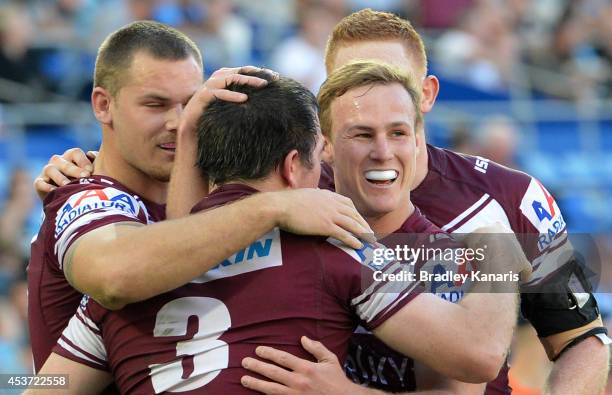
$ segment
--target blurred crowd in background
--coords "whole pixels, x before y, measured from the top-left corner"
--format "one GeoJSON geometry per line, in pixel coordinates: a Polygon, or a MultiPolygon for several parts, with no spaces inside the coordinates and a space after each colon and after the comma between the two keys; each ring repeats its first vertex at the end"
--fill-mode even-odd
{"type": "MultiPolygon", "coordinates": [[[[325,77],[323,58],[327,36],[338,20],[352,11],[366,7],[394,12],[410,20],[424,37],[430,60],[430,72],[439,76],[442,90],[434,111],[426,116],[429,142],[470,154],[480,155],[509,166],[523,169],[540,178],[552,191],[562,209],[571,232],[589,233],[596,243],[603,268],[612,252],[612,238],[605,233],[612,227],[612,0],[163,0],[0,0],[0,184],[0,314],[0,373],[28,372],[30,367],[26,322],[25,270],[31,237],[38,231],[41,206],[32,189],[32,181],[51,155],[77,145],[85,150],[96,148],[101,136],[88,104],[96,50],[106,35],[132,20],[152,19],[174,26],[185,32],[202,48],[207,75],[219,67],[251,64],[269,67],[300,81],[315,93],[325,77]]],[[[514,375],[528,388],[540,388],[549,366],[532,330],[527,325],[518,330],[514,375]]],[[[600,283],[602,312],[612,311],[606,292],[612,288],[612,279],[600,283]]]]}

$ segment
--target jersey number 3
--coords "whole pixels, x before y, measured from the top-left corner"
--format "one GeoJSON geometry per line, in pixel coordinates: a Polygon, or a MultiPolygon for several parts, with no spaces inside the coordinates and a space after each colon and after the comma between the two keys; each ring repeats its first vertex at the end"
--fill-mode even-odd
{"type": "Polygon", "coordinates": [[[171,392],[183,392],[193,390],[203,386],[210,382],[219,374],[221,370],[228,367],[229,357],[229,349],[228,344],[218,339],[231,325],[230,313],[224,303],[217,299],[205,297],[184,297],[172,301],[164,305],[157,314],[153,337],[182,336],[187,335],[189,318],[194,316],[197,320],[197,330],[191,339],[177,342],[176,352],[178,360],[162,364],[149,365],[153,388],[156,394],[166,391],[171,392]],[[184,369],[184,360],[193,359],[193,369],[184,369]]]}

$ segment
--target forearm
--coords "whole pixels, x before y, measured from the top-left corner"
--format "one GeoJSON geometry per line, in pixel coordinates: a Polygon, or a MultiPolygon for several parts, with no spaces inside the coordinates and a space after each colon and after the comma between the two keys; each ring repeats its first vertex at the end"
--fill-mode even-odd
{"type": "Polygon", "coordinates": [[[518,294],[512,293],[471,293],[462,299],[459,305],[464,309],[463,314],[463,319],[471,323],[473,327],[471,333],[463,333],[471,339],[494,339],[495,344],[493,345],[488,342],[484,347],[493,347],[503,360],[511,342],[513,331],[516,324],[518,312],[518,294]]]}
{"type": "Polygon", "coordinates": [[[516,316],[516,296],[507,294],[474,294],[466,296],[460,304],[454,304],[447,302],[432,294],[424,293],[419,295],[399,311],[376,328],[372,332],[393,349],[405,355],[409,355],[443,375],[456,380],[472,383],[481,383],[489,381],[496,377],[506,355],[510,342],[510,328],[499,334],[496,322],[502,316],[516,316]],[[414,338],[420,339],[415,343],[414,338]]]}
{"type": "Polygon", "coordinates": [[[73,258],[88,266],[81,270],[89,275],[80,290],[88,294],[108,308],[117,309],[126,304],[150,298],[183,285],[204,273],[234,253],[244,248],[276,226],[280,213],[268,194],[258,194],[254,196],[220,208],[178,219],[140,227],[118,227],[117,234],[102,242],[98,240],[93,248],[78,248],[84,256],[73,258]]]}
{"type": "Polygon", "coordinates": [[[563,395],[568,394],[575,395],[597,395],[601,394],[606,383],[608,375],[609,365],[609,348],[594,337],[590,337],[564,352],[555,363],[549,377],[546,394],[563,395]]]}
{"type": "Polygon", "coordinates": [[[98,370],[76,362],[61,356],[55,353],[51,354],[41,369],[38,373],[40,375],[66,375],[68,383],[67,388],[61,388],[56,390],[47,388],[39,388],[33,387],[26,390],[23,395],[44,395],[56,393],[66,395],[88,395],[101,393],[112,381],[111,375],[107,371],[98,370]]]}
{"type": "Polygon", "coordinates": [[[178,130],[177,137],[176,155],[170,180],[166,209],[167,219],[179,218],[188,215],[192,207],[201,199],[208,194],[208,179],[202,175],[196,165],[197,153],[197,142],[193,131],[178,130]]]}

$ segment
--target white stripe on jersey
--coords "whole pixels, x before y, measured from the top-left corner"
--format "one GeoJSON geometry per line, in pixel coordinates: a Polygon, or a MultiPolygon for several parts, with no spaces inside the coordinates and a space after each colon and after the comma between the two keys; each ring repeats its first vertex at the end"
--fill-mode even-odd
{"type": "Polygon", "coordinates": [[[106,369],[106,367],[98,362],[98,361],[93,359],[89,357],[60,338],[57,344],[65,350],[67,351],[74,356],[80,359],[88,362],[98,366],[101,368],[106,369]]]}
{"type": "MultiPolygon", "coordinates": [[[[415,281],[376,281],[372,279],[362,283],[363,285],[369,284],[367,288],[351,300],[351,306],[353,306],[357,314],[364,322],[368,323],[374,320],[393,307],[411,293],[416,287],[418,283],[415,281]]],[[[335,239],[329,238],[326,240],[331,244],[339,248],[349,255],[370,272],[361,274],[374,276],[375,271],[379,271],[382,274],[396,274],[406,268],[410,269],[411,273],[414,273],[414,265],[406,265],[394,260],[387,260],[379,265],[373,263],[373,247],[384,248],[384,245],[377,243],[369,248],[365,248],[361,250],[363,257],[355,250],[347,246],[335,239]]]]}
{"type": "Polygon", "coordinates": [[[489,194],[484,194],[481,198],[466,210],[450,222],[442,227],[442,230],[445,231],[453,227],[474,211],[480,206],[489,198],[489,194]]]}
{"type": "Polygon", "coordinates": [[[408,296],[411,290],[415,288],[416,283],[412,283],[413,285],[409,291],[403,294],[399,293],[386,293],[378,292],[371,297],[368,301],[356,306],[356,312],[363,321],[368,323],[374,320],[382,313],[389,310],[403,299],[408,296]]]}
{"type": "Polygon", "coordinates": [[[137,217],[128,215],[125,210],[115,209],[106,209],[104,210],[91,212],[84,214],[73,222],[65,229],[60,237],[55,244],[55,253],[58,258],[58,262],[61,270],[63,270],[63,261],[67,248],[70,244],[71,240],[77,235],[80,228],[94,221],[100,220],[106,217],[114,215],[119,215],[139,221],[140,221],[137,217]]]}
{"type": "MultiPolygon", "coordinates": [[[[384,288],[388,289],[393,282],[389,282],[385,284],[381,284],[380,282],[373,282],[363,293],[356,297],[352,299],[351,304],[356,305],[360,303],[369,296],[380,287],[379,291],[384,288]]],[[[394,273],[397,269],[402,267],[402,265],[396,262],[396,263],[384,268],[383,273],[394,273]]],[[[392,292],[390,291],[381,291],[384,292],[392,292]]]]}
{"type": "Polygon", "coordinates": [[[84,353],[90,354],[102,361],[107,361],[107,353],[101,336],[96,334],[86,325],[75,316],[73,316],[70,320],[67,327],[63,331],[62,336],[69,340],[73,344],[79,347],[80,349],[76,349],[61,339],[58,340],[58,345],[75,356],[100,366],[104,367],[100,362],[91,358],[84,353]]]}
{"type": "Polygon", "coordinates": [[[489,203],[484,206],[478,208],[477,212],[474,212],[472,218],[471,218],[458,228],[452,231],[452,233],[469,233],[480,227],[490,225],[496,222],[500,222],[505,225],[509,230],[511,227],[510,222],[503,208],[496,199],[492,199],[489,203]]]}
{"type": "Polygon", "coordinates": [[[78,308],[76,313],[85,323],[87,325],[91,328],[99,332],[100,332],[100,330],[96,324],[84,314],[82,308],[78,308]]]}

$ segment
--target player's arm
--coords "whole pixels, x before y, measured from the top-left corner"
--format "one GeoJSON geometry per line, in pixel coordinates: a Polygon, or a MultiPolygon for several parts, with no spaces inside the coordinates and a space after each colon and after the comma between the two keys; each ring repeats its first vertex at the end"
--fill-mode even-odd
{"type": "Polygon", "coordinates": [[[609,367],[609,348],[598,339],[593,337],[589,337],[568,350],[554,363],[553,368],[549,377],[545,394],[573,394],[596,395],[601,394],[607,382],[609,367]],[[575,379],[566,376],[573,374],[575,379]]]}
{"type": "Polygon", "coordinates": [[[559,271],[550,279],[558,288],[551,292],[527,293],[522,295],[522,311],[535,328],[548,356],[554,363],[547,385],[547,393],[556,394],[600,394],[606,382],[609,368],[609,340],[602,322],[594,295],[588,293],[589,285],[581,267],[574,262],[565,263],[564,270],[559,271]],[[586,292],[578,293],[570,288],[578,286],[583,287],[586,292]],[[570,373],[575,376],[575,380],[565,377],[570,373]]]}
{"type": "MultiPolygon", "coordinates": [[[[469,383],[480,383],[494,380],[506,358],[517,316],[517,304],[518,278],[507,278],[508,281],[492,282],[474,281],[470,293],[457,304],[450,303],[432,294],[420,294],[373,329],[373,333],[389,346],[401,353],[419,361],[447,377],[469,383]]],[[[497,225],[493,225],[479,229],[465,238],[464,242],[470,247],[476,249],[486,245],[487,252],[478,267],[481,274],[510,272],[519,273],[530,271],[530,266],[513,234],[499,234],[506,230],[497,225]]]]}
{"type": "Polygon", "coordinates": [[[550,360],[555,362],[548,381],[547,392],[554,394],[600,394],[605,385],[609,368],[609,350],[607,332],[601,321],[599,310],[588,279],[582,266],[575,258],[575,252],[569,240],[563,217],[555,200],[538,180],[530,178],[528,187],[520,198],[520,215],[515,231],[525,234],[524,249],[536,268],[525,291],[521,296],[521,309],[523,314],[535,328],[550,360]]]}
{"type": "Polygon", "coordinates": [[[421,294],[372,331],[375,335],[392,348],[419,361],[446,376],[469,383],[480,383],[492,380],[496,377],[506,357],[517,312],[517,294],[486,294],[469,294],[458,304],[453,304],[430,294],[421,294]]]}
{"type": "Polygon", "coordinates": [[[25,391],[23,395],[45,395],[54,393],[68,395],[88,395],[101,393],[112,381],[112,377],[108,372],[90,367],[59,355],[55,353],[51,354],[41,369],[37,374],[67,375],[68,381],[68,387],[60,389],[45,389],[30,388],[25,391]]]}
{"type": "Polygon", "coordinates": [[[176,288],[201,275],[232,254],[248,246],[259,237],[277,226],[295,233],[330,235],[354,246],[360,246],[361,242],[351,234],[362,234],[370,232],[368,224],[359,216],[350,200],[332,192],[315,189],[301,189],[288,191],[261,193],[217,209],[199,213],[186,217],[145,226],[136,222],[116,223],[100,227],[81,236],[70,245],[62,260],[64,273],[68,281],[79,291],[90,296],[109,309],[118,309],[129,303],[140,301],[176,288]]]}

